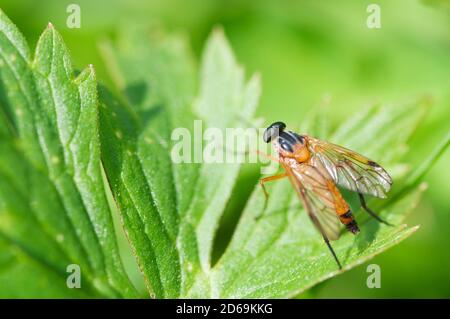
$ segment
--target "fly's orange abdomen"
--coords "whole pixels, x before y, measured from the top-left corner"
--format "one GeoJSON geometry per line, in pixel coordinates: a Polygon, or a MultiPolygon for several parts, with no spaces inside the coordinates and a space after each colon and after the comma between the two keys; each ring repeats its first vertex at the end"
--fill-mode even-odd
{"type": "Polygon", "coordinates": [[[328,181],[328,187],[334,198],[335,206],[336,213],[337,213],[342,224],[344,224],[348,230],[355,234],[355,233],[359,232],[359,228],[347,203],[341,194],[339,190],[332,181],[328,181]]]}

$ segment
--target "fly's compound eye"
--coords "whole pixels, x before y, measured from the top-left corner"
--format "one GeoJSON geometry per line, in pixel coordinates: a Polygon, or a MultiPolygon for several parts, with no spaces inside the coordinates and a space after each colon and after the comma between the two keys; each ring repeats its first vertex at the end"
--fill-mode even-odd
{"type": "Polygon", "coordinates": [[[292,145],[285,141],[281,141],[280,143],[280,147],[285,151],[289,152],[293,152],[293,150],[292,145]]]}
{"type": "Polygon", "coordinates": [[[265,130],[263,137],[263,140],[267,143],[269,143],[272,139],[276,137],[285,129],[286,125],[282,122],[276,122],[272,124],[265,130]]]}

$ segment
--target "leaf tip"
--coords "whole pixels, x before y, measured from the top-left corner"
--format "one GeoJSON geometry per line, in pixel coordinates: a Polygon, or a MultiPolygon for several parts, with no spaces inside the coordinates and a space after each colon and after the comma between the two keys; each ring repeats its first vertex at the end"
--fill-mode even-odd
{"type": "Polygon", "coordinates": [[[96,77],[96,73],[95,68],[93,64],[89,64],[88,67],[92,78],[95,79],[96,77]]]}
{"type": "Polygon", "coordinates": [[[253,73],[251,77],[249,82],[259,86],[261,85],[261,81],[262,77],[261,73],[257,71],[258,72],[253,73]]]}
{"type": "Polygon", "coordinates": [[[224,37],[224,30],[222,25],[215,25],[213,28],[213,32],[212,32],[214,36],[224,37]]]}
{"type": "Polygon", "coordinates": [[[231,48],[229,44],[226,36],[225,31],[222,25],[215,25],[210,35],[209,39],[208,44],[214,43],[213,47],[214,46],[218,47],[230,53],[227,54],[232,54],[231,52],[231,48]]]}
{"type": "Polygon", "coordinates": [[[262,76],[261,72],[257,71],[253,73],[252,78],[253,79],[256,81],[260,81],[262,76]]]}
{"type": "Polygon", "coordinates": [[[402,224],[401,226],[402,226],[401,230],[406,230],[407,234],[405,238],[408,237],[414,233],[420,228],[420,224],[410,227],[406,224],[402,224]]]}
{"type": "Polygon", "coordinates": [[[47,27],[47,29],[54,29],[54,27],[52,23],[50,22],[48,22],[47,27]]]}

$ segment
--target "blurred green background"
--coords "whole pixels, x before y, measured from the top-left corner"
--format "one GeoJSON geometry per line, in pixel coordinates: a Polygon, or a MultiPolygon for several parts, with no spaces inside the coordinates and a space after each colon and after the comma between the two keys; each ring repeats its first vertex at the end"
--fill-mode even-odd
{"type": "MultiPolygon", "coordinates": [[[[200,56],[204,40],[215,25],[223,26],[239,61],[249,73],[258,72],[262,75],[263,90],[258,115],[264,117],[267,123],[280,119],[296,127],[308,111],[328,100],[330,112],[329,122],[332,127],[359,109],[378,103],[395,106],[410,102],[424,96],[432,96],[433,104],[431,112],[415,135],[410,150],[410,163],[419,163],[443,137],[450,127],[450,0],[323,1],[230,1],[180,0],[140,1],[136,0],[68,1],[2,0],[1,7],[18,26],[33,47],[47,23],[51,21],[62,35],[71,51],[75,67],[81,68],[90,63],[94,64],[100,81],[110,83],[99,50],[99,42],[108,37],[113,38],[118,29],[131,24],[159,23],[169,32],[183,33],[189,38],[195,55],[200,56]],[[372,2],[381,6],[381,29],[370,29],[366,27],[367,7],[372,2]],[[81,29],[68,29],[66,8],[71,2],[81,6],[81,29]]],[[[369,289],[366,285],[366,267],[362,266],[317,286],[303,297],[450,297],[450,253],[448,249],[450,224],[450,152],[446,152],[425,179],[429,186],[421,203],[409,219],[409,224],[421,224],[421,228],[416,235],[371,261],[380,265],[382,274],[381,289],[369,289]]],[[[223,250],[239,215],[245,196],[250,192],[258,177],[258,171],[245,169],[235,192],[236,196],[228,208],[218,235],[217,251],[223,250]]]]}

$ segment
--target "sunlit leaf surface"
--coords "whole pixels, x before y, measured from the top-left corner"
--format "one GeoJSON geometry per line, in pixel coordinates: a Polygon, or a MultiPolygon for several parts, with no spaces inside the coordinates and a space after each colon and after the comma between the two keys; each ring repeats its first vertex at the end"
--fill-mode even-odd
{"type": "Polygon", "coordinates": [[[117,247],[112,221],[101,178],[100,145],[98,130],[98,108],[95,75],[93,68],[89,67],[74,77],[68,52],[60,36],[50,24],[39,39],[34,58],[30,56],[28,47],[20,33],[0,10],[0,98],[2,134],[0,140],[0,265],[0,296],[15,297],[84,297],[88,296],[129,297],[136,295],[123,269],[117,247]],[[82,285],[81,289],[69,289],[66,284],[67,266],[73,264],[80,266],[82,285]]]}
{"type": "MultiPolygon", "coordinates": [[[[202,134],[208,128],[218,128],[222,135],[226,128],[250,126],[260,95],[259,76],[246,77],[221,30],[216,28],[207,41],[198,68],[184,36],[164,34],[158,27],[121,30],[116,40],[102,42],[100,50],[114,88],[97,84],[94,68],[90,66],[75,76],[67,50],[60,36],[51,25],[42,33],[33,57],[22,35],[4,14],[0,11],[0,297],[139,297],[122,266],[108,195],[111,193],[132,251],[141,271],[150,296],[160,298],[242,298],[293,297],[313,286],[340,273],[320,235],[312,225],[288,181],[280,181],[269,186],[270,197],[268,203],[258,185],[248,200],[232,239],[217,263],[211,262],[216,232],[239,175],[240,164],[205,163],[201,161],[202,134]],[[191,146],[190,163],[177,163],[174,159],[174,147],[185,132],[191,146]],[[67,268],[71,264],[80,265],[82,277],[82,289],[69,289],[66,284],[67,268]]],[[[368,205],[396,226],[390,227],[379,224],[362,211],[350,192],[345,192],[361,227],[361,233],[356,236],[346,232],[332,244],[346,271],[399,243],[417,230],[417,226],[405,224],[407,215],[415,206],[425,188],[420,180],[448,146],[449,136],[430,155],[424,155],[422,166],[414,170],[404,158],[412,136],[428,110],[429,100],[423,99],[407,105],[370,107],[363,109],[334,130],[328,126],[332,106],[309,115],[302,122],[288,121],[300,125],[300,131],[348,147],[369,157],[386,168],[393,175],[394,187],[386,200],[370,199],[368,205]]]]}

